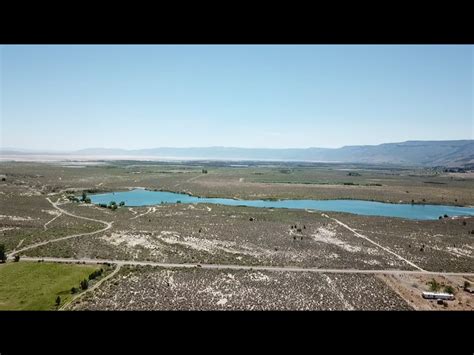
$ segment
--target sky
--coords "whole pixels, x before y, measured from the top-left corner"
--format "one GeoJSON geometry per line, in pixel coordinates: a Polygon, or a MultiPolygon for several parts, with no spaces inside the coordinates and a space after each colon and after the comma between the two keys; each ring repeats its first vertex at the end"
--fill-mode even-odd
{"type": "Polygon", "coordinates": [[[126,46],[96,45],[86,46],[0,45],[0,147],[8,147],[43,150],[72,150],[95,147],[133,149],[163,147],[199,147],[216,146],[262,148],[340,147],[346,145],[367,145],[414,140],[474,139],[474,69],[473,46],[316,45],[170,45],[126,46]]]}

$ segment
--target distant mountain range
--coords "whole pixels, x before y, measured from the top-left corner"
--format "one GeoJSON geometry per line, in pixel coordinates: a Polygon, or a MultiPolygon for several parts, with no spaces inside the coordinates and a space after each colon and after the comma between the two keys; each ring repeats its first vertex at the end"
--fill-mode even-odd
{"type": "Polygon", "coordinates": [[[398,143],[389,143],[377,145],[349,146],[338,148],[316,148],[266,149],[215,147],[189,148],[158,148],[133,150],[98,148],[92,148],[69,152],[37,152],[7,148],[0,150],[1,154],[4,158],[13,155],[66,155],[71,158],[83,156],[104,157],[120,159],[135,157],[139,158],[148,157],[155,159],[194,159],[217,160],[266,160],[289,161],[335,162],[352,163],[387,164],[433,166],[474,166],[474,140],[454,140],[452,141],[409,141],[398,143]]]}

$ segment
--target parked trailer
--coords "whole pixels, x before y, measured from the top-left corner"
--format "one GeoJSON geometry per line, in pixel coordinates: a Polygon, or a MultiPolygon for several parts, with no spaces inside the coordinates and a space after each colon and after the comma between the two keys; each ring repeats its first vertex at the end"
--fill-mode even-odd
{"type": "Polygon", "coordinates": [[[445,293],[427,292],[423,292],[422,295],[423,298],[428,299],[433,299],[440,300],[438,299],[445,300],[454,300],[454,296],[453,294],[445,293]]]}

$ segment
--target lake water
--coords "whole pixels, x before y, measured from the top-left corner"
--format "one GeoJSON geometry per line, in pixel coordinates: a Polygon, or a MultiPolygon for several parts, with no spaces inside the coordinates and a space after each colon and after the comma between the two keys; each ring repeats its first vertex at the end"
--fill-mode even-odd
{"type": "Polygon", "coordinates": [[[474,208],[466,207],[459,207],[439,205],[424,205],[396,204],[366,201],[362,200],[281,200],[277,201],[257,200],[237,200],[225,198],[201,198],[184,194],[168,192],[154,191],[150,191],[142,189],[129,190],[131,191],[99,194],[90,194],[91,202],[97,204],[103,203],[107,204],[112,201],[119,202],[124,201],[127,206],[143,206],[156,205],[162,203],[175,203],[179,202],[187,204],[205,203],[238,206],[245,206],[263,208],[276,208],[305,209],[338,212],[344,212],[362,215],[368,215],[392,217],[396,217],[419,220],[432,220],[444,215],[453,216],[474,216],[474,208]]]}

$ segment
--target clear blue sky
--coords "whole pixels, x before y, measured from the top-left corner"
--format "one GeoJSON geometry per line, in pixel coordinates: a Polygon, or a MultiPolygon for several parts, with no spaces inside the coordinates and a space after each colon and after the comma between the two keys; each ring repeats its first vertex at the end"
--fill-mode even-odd
{"type": "Polygon", "coordinates": [[[38,149],[70,150],[91,147],[145,148],[160,147],[221,146],[248,147],[335,147],[349,145],[418,140],[474,139],[473,108],[473,46],[1,46],[1,146],[38,149]]]}

